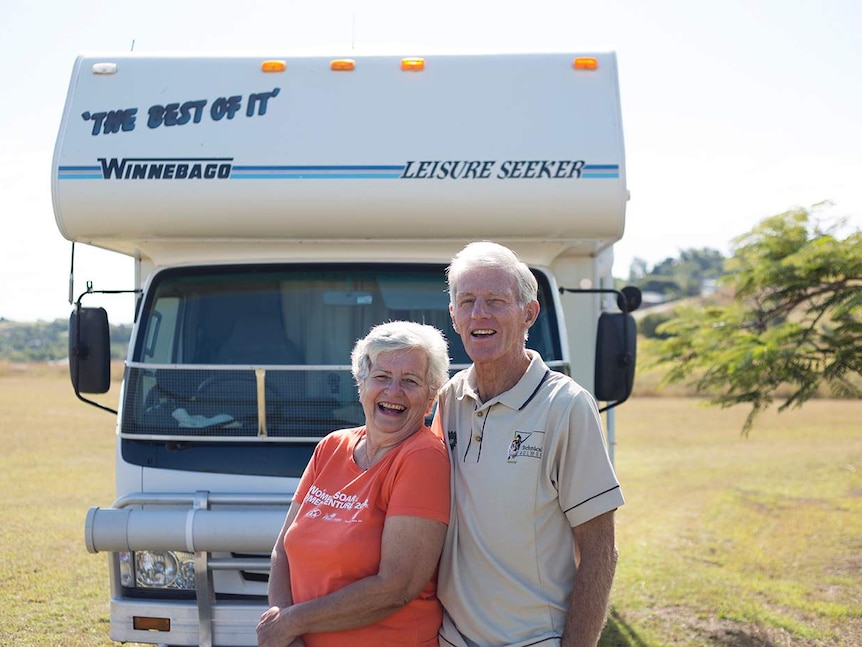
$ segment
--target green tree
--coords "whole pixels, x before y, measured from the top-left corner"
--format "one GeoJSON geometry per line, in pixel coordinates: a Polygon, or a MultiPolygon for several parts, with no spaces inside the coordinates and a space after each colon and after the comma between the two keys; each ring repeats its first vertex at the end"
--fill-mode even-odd
{"type": "MultiPolygon", "coordinates": [[[[51,322],[15,322],[3,319],[0,322],[0,361],[29,362],[59,361],[68,358],[68,320],[58,319],[51,322]]],[[[120,360],[125,358],[131,334],[131,324],[111,325],[110,335],[111,343],[111,359],[120,360]]]]}
{"type": "Polygon", "coordinates": [[[681,251],[679,261],[676,267],[676,275],[685,295],[690,296],[696,296],[700,294],[704,285],[707,280],[718,280],[725,272],[725,258],[719,251],[707,248],[691,249],[681,251]]]}
{"type": "Polygon", "coordinates": [[[724,272],[724,257],[719,251],[707,248],[696,249],[681,250],[679,258],[667,257],[648,270],[645,261],[636,257],[630,265],[629,282],[645,291],[659,292],[669,299],[674,299],[699,295],[707,280],[717,280],[724,272]]]}
{"type": "Polygon", "coordinates": [[[765,219],[751,231],[733,240],[733,256],[726,262],[727,273],[721,281],[733,294],[732,301],[678,309],[673,319],[658,327],[660,332],[671,336],[658,343],[659,363],[670,367],[666,382],[688,382],[722,408],[744,403],[752,406],[742,431],[748,433],[757,414],[771,405],[781,392],[779,412],[804,403],[826,384],[834,397],[861,397],[859,377],[862,373],[862,232],[857,230],[842,238],[838,235],[842,222],[826,227],[815,221],[810,210],[798,209],[765,219]]]}
{"type": "Polygon", "coordinates": [[[645,277],[648,272],[648,266],[646,260],[639,257],[635,257],[630,264],[629,277],[628,282],[631,283],[641,280],[645,277]]]}

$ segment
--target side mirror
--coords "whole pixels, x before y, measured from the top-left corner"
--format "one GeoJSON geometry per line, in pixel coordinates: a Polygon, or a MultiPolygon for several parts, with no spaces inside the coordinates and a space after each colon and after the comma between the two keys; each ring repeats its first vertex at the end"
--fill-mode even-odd
{"type": "Polygon", "coordinates": [[[605,312],[600,315],[597,336],[594,380],[596,400],[619,403],[627,399],[632,391],[635,373],[637,336],[635,319],[630,314],[605,312]]]}
{"type": "Polygon", "coordinates": [[[624,313],[629,313],[639,308],[642,303],[642,292],[637,286],[624,286],[618,294],[617,303],[620,310],[624,313]]]}
{"type": "Polygon", "coordinates": [[[76,393],[107,393],[110,387],[110,335],[107,312],[104,308],[88,308],[78,307],[71,313],[69,325],[69,357],[70,377],[76,393]]]}

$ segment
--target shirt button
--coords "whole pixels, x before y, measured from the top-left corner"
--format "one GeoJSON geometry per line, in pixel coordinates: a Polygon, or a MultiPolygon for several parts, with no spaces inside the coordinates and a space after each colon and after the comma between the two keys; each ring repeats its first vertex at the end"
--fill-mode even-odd
{"type": "Polygon", "coordinates": [[[477,411],[477,416],[481,418],[484,414],[484,412],[480,411],[478,413],[477,411]]]}
{"type": "Polygon", "coordinates": [[[480,442],[482,441],[482,437],[480,434],[476,434],[474,437],[474,438],[476,442],[480,442]]]}

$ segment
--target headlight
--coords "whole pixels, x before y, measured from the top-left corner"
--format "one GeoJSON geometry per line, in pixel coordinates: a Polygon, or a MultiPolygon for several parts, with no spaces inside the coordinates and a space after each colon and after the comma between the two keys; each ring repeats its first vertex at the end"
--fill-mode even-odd
{"type": "Polygon", "coordinates": [[[195,573],[193,553],[178,551],[136,551],[136,552],[119,552],[119,561],[121,585],[130,588],[135,587],[151,589],[194,590],[195,573]]]}

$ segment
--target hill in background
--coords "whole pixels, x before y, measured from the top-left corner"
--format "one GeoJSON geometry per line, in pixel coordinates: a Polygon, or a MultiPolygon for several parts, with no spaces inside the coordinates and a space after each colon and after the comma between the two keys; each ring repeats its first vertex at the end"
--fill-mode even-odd
{"type": "MultiPolygon", "coordinates": [[[[22,323],[0,319],[0,361],[21,363],[32,362],[49,362],[66,361],[68,357],[68,320],[60,319],[49,322],[22,323]]],[[[132,328],[128,323],[110,326],[111,350],[112,359],[121,360],[125,358],[132,328]]]]}

